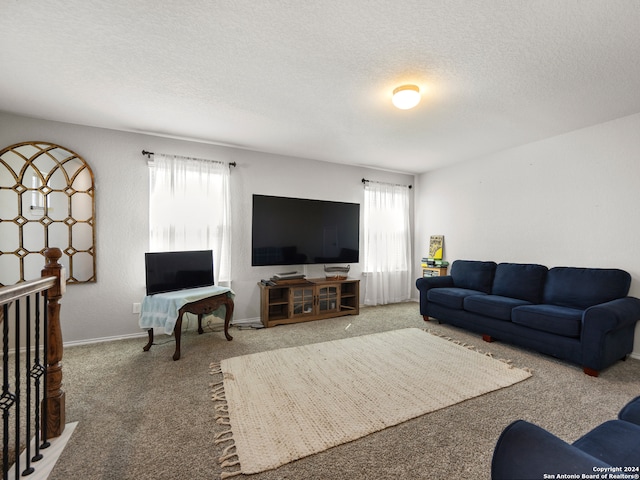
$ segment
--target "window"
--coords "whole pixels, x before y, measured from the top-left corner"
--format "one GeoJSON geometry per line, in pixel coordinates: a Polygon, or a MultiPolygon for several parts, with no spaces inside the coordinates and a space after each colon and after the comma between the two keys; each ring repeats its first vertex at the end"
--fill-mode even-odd
{"type": "Polygon", "coordinates": [[[410,190],[408,186],[387,184],[369,181],[365,183],[364,212],[364,305],[372,305],[392,303],[408,300],[411,294],[411,242],[409,212],[410,204],[410,190]]]}
{"type": "Polygon", "coordinates": [[[212,249],[214,259],[214,277],[216,284],[230,285],[231,278],[230,253],[231,236],[230,223],[230,181],[229,167],[226,163],[200,159],[159,154],[154,154],[153,160],[149,162],[150,172],[150,252],[212,249]]]}

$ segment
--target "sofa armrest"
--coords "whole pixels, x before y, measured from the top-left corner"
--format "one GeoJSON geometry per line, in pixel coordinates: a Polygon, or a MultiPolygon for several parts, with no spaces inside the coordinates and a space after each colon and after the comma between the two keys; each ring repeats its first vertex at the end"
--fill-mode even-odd
{"type": "Polygon", "coordinates": [[[600,332],[606,332],[618,329],[626,326],[633,325],[640,319],[640,299],[633,297],[625,297],[590,307],[585,310],[583,321],[583,328],[588,329],[595,329],[600,332]]]}
{"type": "Polygon", "coordinates": [[[453,278],[448,275],[447,276],[427,277],[421,277],[416,280],[416,286],[421,292],[425,292],[432,288],[450,287],[454,287],[453,278]]]}
{"type": "Polygon", "coordinates": [[[628,355],[633,349],[633,344],[635,324],[640,318],[640,299],[632,297],[625,297],[587,308],[583,314],[581,338],[582,350],[582,365],[586,373],[595,372],[596,377],[598,371],[609,366],[628,355]]]}
{"type": "Polygon", "coordinates": [[[625,421],[639,425],[640,425],[640,395],[629,402],[619,413],[618,418],[625,421]]]}
{"type": "Polygon", "coordinates": [[[491,468],[491,476],[492,480],[534,479],[539,480],[545,478],[544,474],[593,474],[593,467],[607,467],[607,464],[569,444],[538,426],[522,420],[517,420],[505,428],[498,440],[494,451],[491,468]]]}
{"type": "Polygon", "coordinates": [[[453,278],[449,275],[445,276],[433,277],[421,277],[416,280],[416,287],[420,292],[420,314],[424,316],[426,320],[429,316],[428,309],[427,293],[429,289],[443,287],[454,287],[453,278]]]}

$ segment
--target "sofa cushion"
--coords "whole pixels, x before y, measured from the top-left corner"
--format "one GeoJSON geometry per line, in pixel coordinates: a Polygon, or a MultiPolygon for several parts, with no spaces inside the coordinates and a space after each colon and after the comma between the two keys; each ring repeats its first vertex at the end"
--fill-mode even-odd
{"type": "Polygon", "coordinates": [[[531,303],[540,303],[542,297],[546,275],[548,271],[547,267],[542,265],[534,264],[499,263],[497,266],[491,292],[494,295],[524,300],[531,303]]]}
{"type": "Polygon", "coordinates": [[[539,305],[528,305],[515,307],[512,312],[512,323],[519,324],[534,329],[568,337],[580,337],[583,310],[554,305],[542,304],[539,305]]]}
{"type": "Polygon", "coordinates": [[[637,447],[640,440],[640,426],[627,422],[619,420],[610,420],[598,426],[572,444],[584,452],[593,456],[613,466],[636,466],[640,465],[640,448],[637,447]]]}
{"type": "Polygon", "coordinates": [[[492,261],[481,261],[455,260],[451,266],[451,275],[455,287],[466,289],[475,290],[486,293],[490,293],[495,271],[497,264],[492,261]]]}
{"type": "Polygon", "coordinates": [[[465,297],[463,305],[465,310],[486,316],[502,320],[510,321],[512,309],[517,306],[530,304],[531,303],[523,300],[495,295],[474,295],[465,297]]]}
{"type": "Polygon", "coordinates": [[[464,298],[473,295],[487,295],[482,292],[475,290],[453,287],[450,288],[437,288],[429,290],[427,294],[428,301],[451,308],[458,309],[463,309],[464,298]]]}
{"type": "Polygon", "coordinates": [[[569,267],[554,267],[548,271],[543,297],[543,303],[558,305],[575,308],[584,309],[588,307],[624,297],[628,294],[631,281],[631,276],[625,271],[618,269],[585,268],[569,267]]]}

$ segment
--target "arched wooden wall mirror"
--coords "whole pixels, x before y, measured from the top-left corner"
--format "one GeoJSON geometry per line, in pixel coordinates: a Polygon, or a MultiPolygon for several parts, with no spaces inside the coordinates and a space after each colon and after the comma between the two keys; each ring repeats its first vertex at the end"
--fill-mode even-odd
{"type": "Polygon", "coordinates": [[[84,159],[65,147],[45,142],[25,142],[6,147],[0,151],[0,285],[11,285],[21,281],[39,278],[44,264],[44,249],[57,246],[64,253],[60,261],[66,268],[68,283],[95,282],[95,213],[94,178],[91,169],[84,159]]]}

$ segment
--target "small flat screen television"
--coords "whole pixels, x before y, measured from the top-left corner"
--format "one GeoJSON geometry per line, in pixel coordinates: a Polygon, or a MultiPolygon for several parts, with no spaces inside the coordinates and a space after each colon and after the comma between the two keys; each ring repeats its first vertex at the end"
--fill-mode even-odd
{"type": "Polygon", "coordinates": [[[253,194],[252,226],[252,266],[347,263],[358,263],[359,257],[360,204],[352,203],[283,197],[253,194]]]}
{"type": "Polygon", "coordinates": [[[145,253],[146,291],[148,295],[199,287],[214,285],[213,262],[212,250],[202,250],[200,251],[182,251],[145,253]]]}

